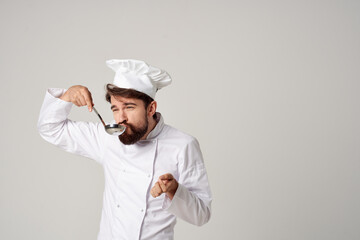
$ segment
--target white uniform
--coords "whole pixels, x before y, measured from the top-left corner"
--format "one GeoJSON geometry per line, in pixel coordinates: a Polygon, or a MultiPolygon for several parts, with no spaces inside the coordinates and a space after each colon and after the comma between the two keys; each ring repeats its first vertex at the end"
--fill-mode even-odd
{"type": "Polygon", "coordinates": [[[67,119],[73,104],[59,99],[65,90],[61,89],[48,89],[39,117],[38,128],[41,136],[47,141],[58,146],[66,151],[78,154],[95,160],[103,166],[105,179],[105,186],[103,198],[103,207],[98,240],[123,239],[133,240],[138,239],[159,239],[164,240],[173,239],[173,230],[177,217],[196,225],[202,225],[209,221],[211,213],[211,193],[203,160],[199,145],[195,138],[165,124],[161,115],[157,113],[160,119],[155,128],[151,131],[146,140],[142,140],[132,145],[123,145],[118,138],[107,134],[101,123],[94,123],[74,121],[67,119]],[[180,184],[172,201],[164,194],[157,198],[151,196],[150,191],[160,176],[166,173],[171,173],[180,184]]]}

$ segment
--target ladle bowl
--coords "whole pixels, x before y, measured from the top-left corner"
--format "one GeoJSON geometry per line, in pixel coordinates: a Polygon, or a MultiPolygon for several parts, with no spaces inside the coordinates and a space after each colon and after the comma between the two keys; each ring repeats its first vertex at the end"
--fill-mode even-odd
{"type": "Polygon", "coordinates": [[[104,125],[105,131],[109,134],[114,136],[118,136],[125,132],[126,128],[125,126],[117,124],[105,124],[101,116],[98,112],[94,106],[93,109],[95,113],[100,119],[103,125],[104,125]]]}
{"type": "Polygon", "coordinates": [[[117,136],[121,135],[126,129],[126,127],[122,125],[116,124],[108,124],[106,125],[105,126],[105,130],[108,134],[112,135],[117,136]]]}

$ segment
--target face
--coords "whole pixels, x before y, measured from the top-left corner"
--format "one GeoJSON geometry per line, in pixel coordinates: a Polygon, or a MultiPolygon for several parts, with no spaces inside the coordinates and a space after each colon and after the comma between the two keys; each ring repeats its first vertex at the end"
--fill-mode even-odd
{"type": "Polygon", "coordinates": [[[111,108],[113,112],[114,120],[115,118],[116,123],[126,126],[126,130],[123,134],[119,136],[120,141],[124,144],[128,145],[133,144],[142,139],[147,132],[149,124],[147,110],[145,109],[143,101],[139,99],[127,98],[116,96],[117,97],[111,96],[111,108]]]}

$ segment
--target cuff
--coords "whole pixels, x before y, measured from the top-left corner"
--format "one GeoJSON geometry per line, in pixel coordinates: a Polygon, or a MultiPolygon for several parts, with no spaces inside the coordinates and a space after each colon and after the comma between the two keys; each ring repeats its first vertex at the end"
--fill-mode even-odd
{"type": "Polygon", "coordinates": [[[187,190],[186,188],[179,183],[178,182],[178,187],[172,200],[165,194],[165,197],[162,205],[162,209],[167,211],[171,213],[174,208],[176,208],[176,206],[178,203],[183,201],[185,193],[187,190]]]}
{"type": "Polygon", "coordinates": [[[50,118],[57,118],[57,115],[63,115],[67,116],[69,114],[73,104],[70,102],[65,101],[59,98],[60,97],[65,93],[67,89],[53,88],[48,88],[46,92],[45,98],[42,111],[47,111],[49,119],[50,118]]]}
{"type": "Polygon", "coordinates": [[[54,97],[55,98],[60,98],[67,90],[68,89],[54,88],[49,88],[47,91],[47,93],[54,97]]]}

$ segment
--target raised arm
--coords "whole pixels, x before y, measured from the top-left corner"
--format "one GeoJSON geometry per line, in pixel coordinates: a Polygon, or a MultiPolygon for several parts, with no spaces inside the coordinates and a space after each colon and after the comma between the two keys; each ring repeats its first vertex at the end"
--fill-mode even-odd
{"type": "Polygon", "coordinates": [[[41,136],[47,141],[69,152],[77,154],[94,159],[101,162],[103,140],[100,139],[104,136],[104,131],[102,125],[93,123],[69,120],[68,118],[72,105],[74,104],[78,106],[87,106],[90,112],[92,109],[93,104],[90,91],[85,87],[77,85],[70,88],[66,91],[62,89],[48,89],[40,112],[38,123],[38,129],[41,136]]]}

